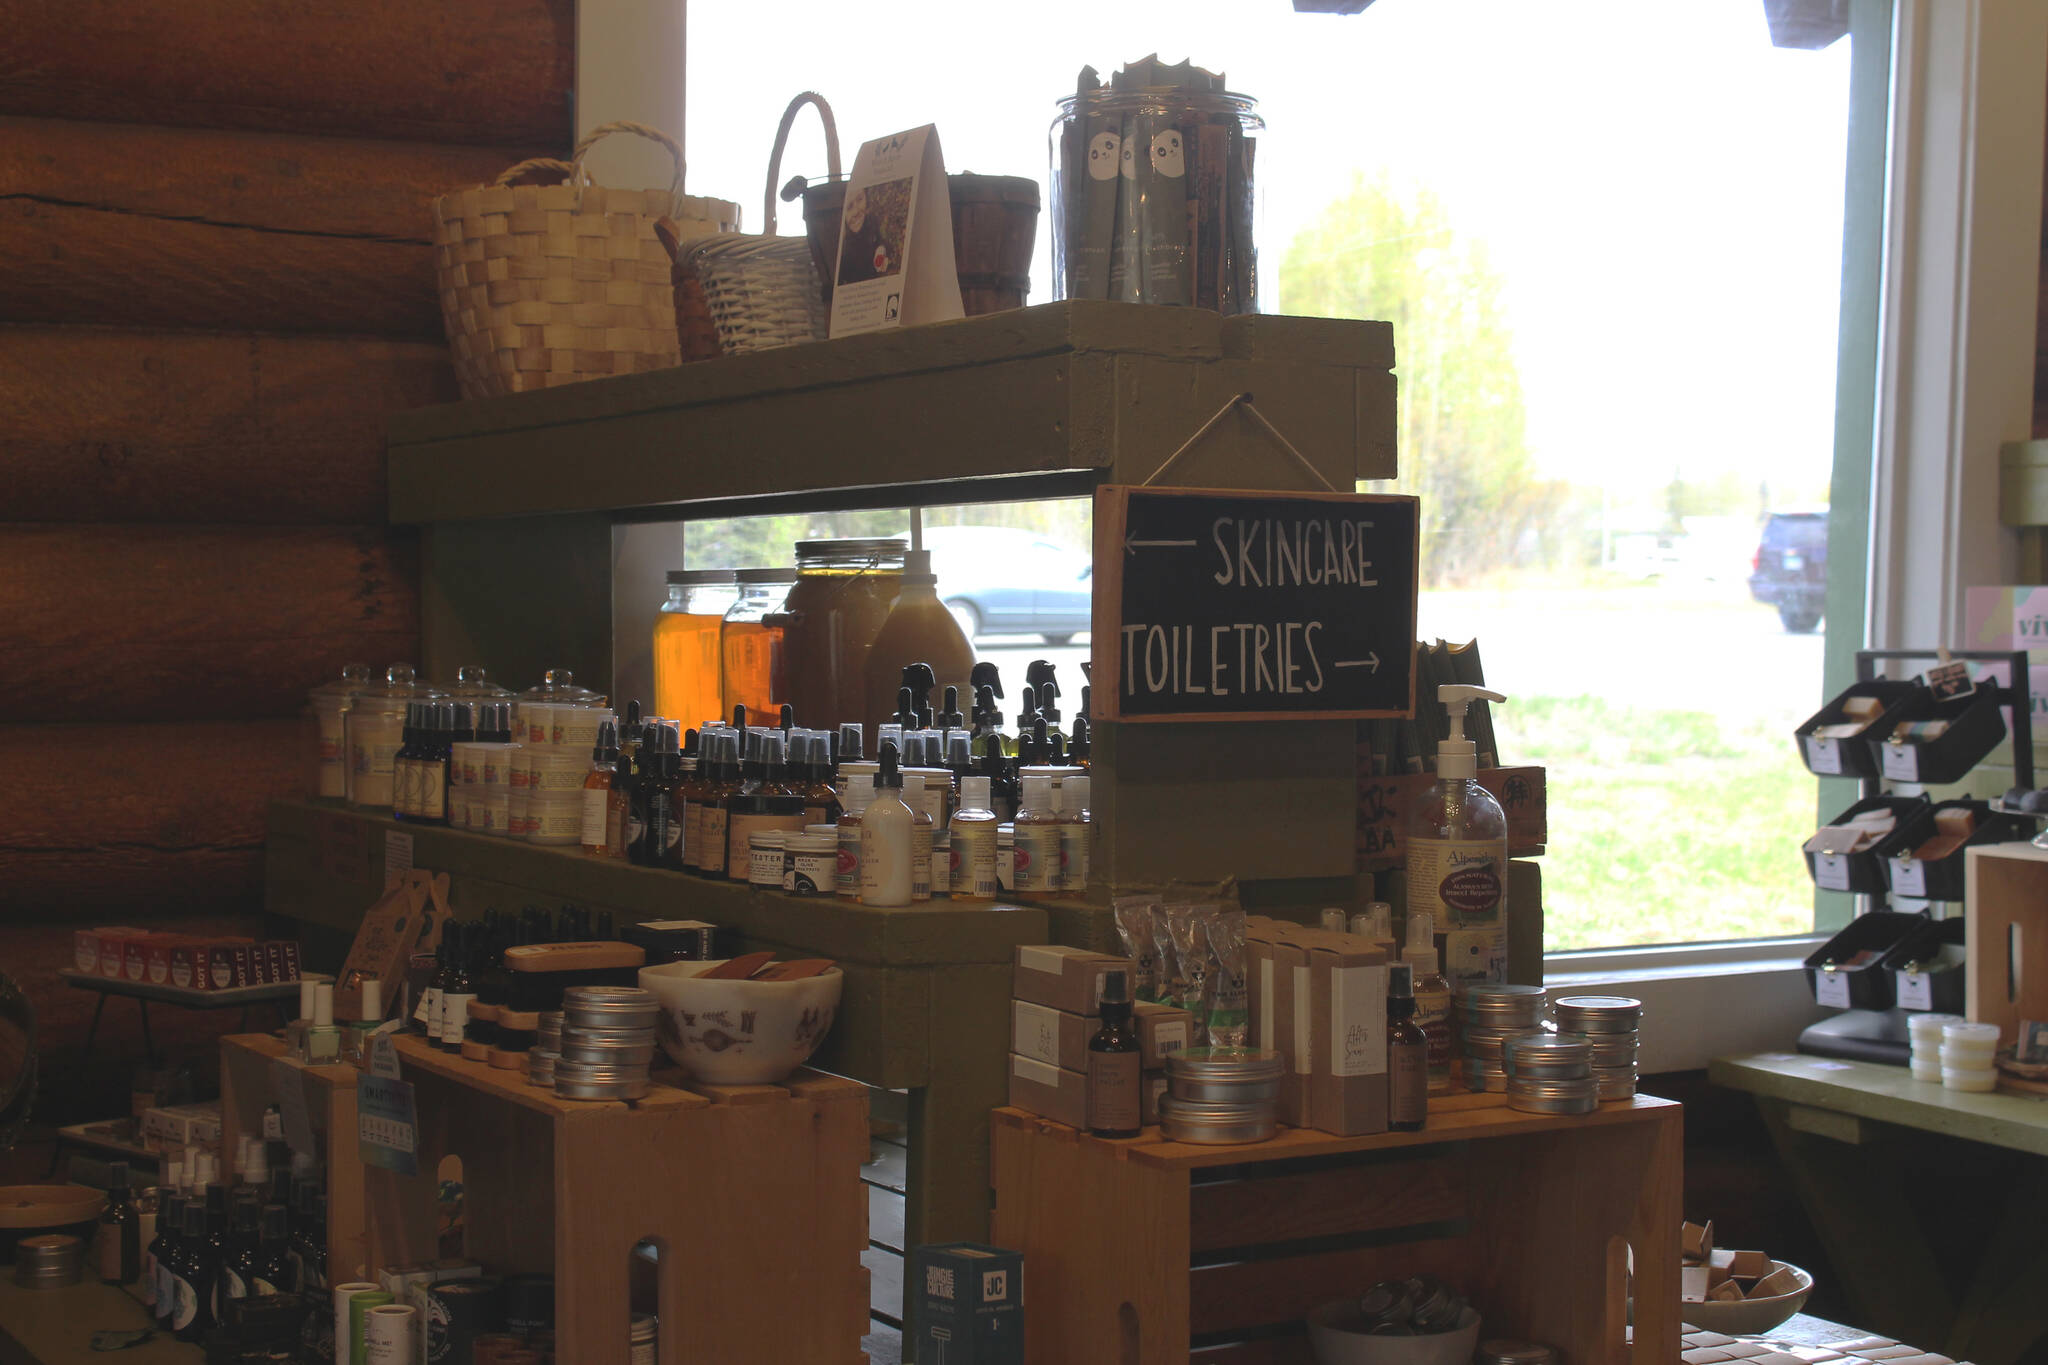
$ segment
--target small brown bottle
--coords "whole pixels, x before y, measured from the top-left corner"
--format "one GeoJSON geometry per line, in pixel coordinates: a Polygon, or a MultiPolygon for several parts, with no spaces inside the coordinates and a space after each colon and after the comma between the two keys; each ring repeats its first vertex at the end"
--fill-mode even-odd
{"type": "Polygon", "coordinates": [[[1086,1119],[1090,1133],[1101,1138],[1133,1138],[1141,1135],[1141,1074],[1140,1043],[1131,1019],[1133,1010],[1126,972],[1112,970],[1105,973],[1101,1007],[1101,1027],[1087,1043],[1086,1119]]]}
{"type": "Polygon", "coordinates": [[[1413,967],[1405,962],[1389,965],[1388,1004],[1388,1031],[1389,1128],[1396,1131],[1419,1131],[1425,1127],[1429,1086],[1428,1054],[1430,1045],[1426,1032],[1413,1020],[1417,1007],[1414,991],[1413,967]]]}

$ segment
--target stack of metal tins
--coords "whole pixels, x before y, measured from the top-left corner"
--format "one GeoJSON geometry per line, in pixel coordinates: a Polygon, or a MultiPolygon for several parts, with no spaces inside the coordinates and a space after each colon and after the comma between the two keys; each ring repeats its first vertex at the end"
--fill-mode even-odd
{"type": "Polygon", "coordinates": [[[534,1086],[546,1089],[554,1089],[556,1067],[560,1059],[563,1022],[562,1011],[539,1013],[535,1041],[528,1054],[528,1082],[534,1086]]]}
{"type": "Polygon", "coordinates": [[[1546,1029],[1543,1014],[1546,996],[1543,987],[1480,982],[1466,986],[1458,997],[1458,1028],[1463,1048],[1462,1069],[1467,1087],[1474,1092],[1505,1093],[1508,1077],[1504,1068],[1503,1043],[1520,1034],[1546,1029]]]}
{"type": "Polygon", "coordinates": [[[555,1090],[559,1097],[583,1100],[642,1099],[650,1090],[649,1070],[656,1045],[655,1022],[659,1006],[654,994],[638,987],[586,986],[569,988],[564,994],[559,1061],[554,1064],[555,1090]]]}
{"type": "Polygon", "coordinates": [[[1562,997],[1555,1003],[1559,1029],[1586,1036],[1591,1046],[1591,1064],[1601,1101],[1629,1099],[1635,1094],[1641,1002],[1625,996],[1581,995],[1562,997]]]}
{"type": "Polygon", "coordinates": [[[1275,1051],[1243,1047],[1206,1047],[1179,1050],[1167,1056],[1168,1093],[1159,1100],[1162,1136],[1172,1141],[1213,1144],[1237,1144],[1263,1141],[1275,1135],[1277,1098],[1283,1072],[1283,1058],[1275,1051]]]}
{"type": "Polygon", "coordinates": [[[1507,1076],[1506,1091],[1509,1108],[1540,1114],[1577,1115],[1594,1112],[1599,1101],[1598,1084],[1591,1071],[1592,1045],[1583,1034],[1528,1032],[1503,1041],[1503,1053],[1507,1076]]]}

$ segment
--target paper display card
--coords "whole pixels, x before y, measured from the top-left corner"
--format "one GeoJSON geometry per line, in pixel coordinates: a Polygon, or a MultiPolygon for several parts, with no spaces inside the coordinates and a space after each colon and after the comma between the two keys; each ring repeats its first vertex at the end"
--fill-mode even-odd
{"type": "Polygon", "coordinates": [[[1825,890],[1850,891],[1850,865],[1846,856],[1818,852],[1815,856],[1814,871],[1814,881],[1818,887],[1825,890]]]}
{"type": "Polygon", "coordinates": [[[1926,685],[1936,698],[1946,700],[1969,694],[1976,689],[1967,662],[1958,660],[1943,664],[1928,670],[1924,675],[1926,685]]]}
{"type": "Polygon", "coordinates": [[[1817,971],[1815,978],[1815,999],[1818,1004],[1825,1007],[1844,1009],[1850,1008],[1849,980],[1845,974],[1838,971],[1817,971]]]}
{"type": "Polygon", "coordinates": [[[1912,783],[1919,781],[1918,762],[1918,745],[1905,743],[1887,743],[1882,745],[1883,759],[1882,765],[1884,777],[1891,780],[1912,783]]]}
{"type": "Polygon", "coordinates": [[[365,1164],[408,1176],[417,1175],[417,1120],[413,1085],[401,1080],[367,1076],[361,1079],[357,1087],[359,1156],[365,1164]]]}
{"type": "Polygon", "coordinates": [[[845,198],[835,268],[829,335],[836,337],[964,317],[954,250],[950,193],[935,124],[864,143],[854,161],[845,198]]]}
{"type": "Polygon", "coordinates": [[[1839,740],[1818,738],[1812,735],[1802,736],[1806,748],[1808,769],[1817,775],[1839,775],[1843,771],[1839,740]]]}
{"type": "Polygon", "coordinates": [[[1892,868],[1892,891],[1898,896],[1923,898],[1927,896],[1925,863],[1917,858],[1903,857],[1895,861],[1892,868]]]}
{"type": "Polygon", "coordinates": [[[1898,1007],[1907,1009],[1930,1010],[1934,1009],[1929,973],[1901,972],[1896,973],[1896,995],[1898,1007]]]}

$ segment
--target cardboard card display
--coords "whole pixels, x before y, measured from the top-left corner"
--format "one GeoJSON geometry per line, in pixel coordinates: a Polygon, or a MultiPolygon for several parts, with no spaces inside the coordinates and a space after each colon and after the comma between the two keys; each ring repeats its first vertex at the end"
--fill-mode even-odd
{"type": "Polygon", "coordinates": [[[447,915],[448,875],[416,869],[406,872],[399,884],[382,894],[366,912],[336,983],[335,1013],[337,1018],[357,1018],[362,980],[374,976],[382,982],[387,1010],[394,1004],[395,983],[402,979],[413,953],[426,933],[437,938],[447,915]]]}
{"type": "Polygon", "coordinates": [[[855,159],[845,197],[835,267],[829,335],[835,337],[964,317],[953,240],[950,192],[935,124],[864,143],[855,159]]]}

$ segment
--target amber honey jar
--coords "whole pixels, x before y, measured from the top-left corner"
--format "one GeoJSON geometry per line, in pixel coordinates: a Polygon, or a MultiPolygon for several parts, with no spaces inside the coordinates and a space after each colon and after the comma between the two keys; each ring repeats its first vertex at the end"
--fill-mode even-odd
{"type": "MultiPolygon", "coordinates": [[[[868,651],[901,591],[905,546],[901,539],[844,539],[798,542],[796,576],[781,615],[787,696],[776,699],[793,705],[799,724],[833,726],[855,719],[875,724],[864,686],[868,651]]],[[[893,711],[893,693],[880,711],[893,711]]]]}

